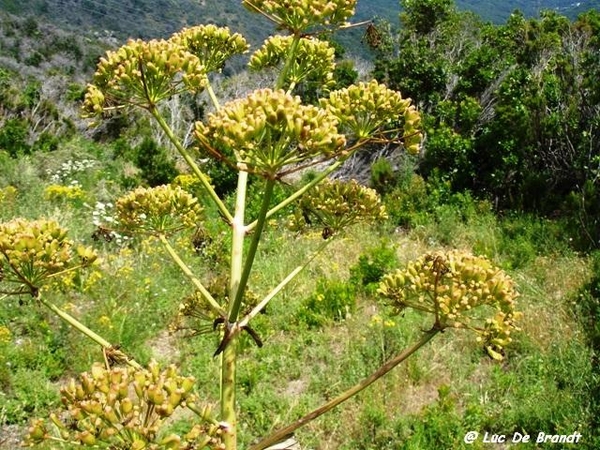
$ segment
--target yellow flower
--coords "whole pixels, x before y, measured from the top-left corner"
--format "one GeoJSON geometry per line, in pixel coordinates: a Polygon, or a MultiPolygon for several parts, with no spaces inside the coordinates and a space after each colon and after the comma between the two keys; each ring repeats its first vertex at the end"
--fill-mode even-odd
{"type": "Polygon", "coordinates": [[[11,342],[12,335],[10,330],[6,327],[2,326],[0,326],[0,344],[7,343],[11,342]]]}
{"type": "Polygon", "coordinates": [[[245,166],[249,171],[271,179],[276,178],[288,169],[287,173],[297,169],[291,166],[316,157],[331,158],[339,154],[345,146],[345,137],[338,133],[336,118],[326,110],[312,105],[303,105],[299,97],[295,97],[282,90],[261,89],[252,93],[247,97],[233,101],[225,105],[216,113],[209,116],[207,124],[196,122],[195,134],[201,151],[228,162],[232,166],[245,166]]]}
{"type": "Polygon", "coordinates": [[[173,233],[184,229],[193,227],[197,225],[202,209],[195,197],[177,186],[164,185],[152,188],[139,188],[118,199],[116,203],[116,211],[120,225],[129,231],[148,234],[154,234],[173,233]]]}
{"type": "Polygon", "coordinates": [[[345,25],[347,21],[354,13],[357,0],[290,0],[283,2],[279,0],[243,0],[243,5],[253,12],[260,12],[281,27],[287,29],[293,33],[297,33],[318,27],[337,27],[345,25]]]}
{"type": "Polygon", "coordinates": [[[84,190],[78,185],[73,185],[67,186],[61,185],[53,184],[46,187],[44,191],[44,196],[46,200],[51,201],[58,201],[62,202],[67,201],[82,201],[86,199],[86,194],[84,190]]]}
{"type": "Polygon", "coordinates": [[[515,300],[518,296],[513,282],[508,275],[495,266],[486,258],[459,251],[450,251],[429,254],[407,264],[406,268],[387,275],[382,280],[378,291],[399,313],[408,307],[435,315],[437,328],[466,328],[476,332],[488,353],[495,359],[501,359],[503,348],[511,342],[511,333],[518,330],[516,323],[522,314],[515,310],[515,300]]]}

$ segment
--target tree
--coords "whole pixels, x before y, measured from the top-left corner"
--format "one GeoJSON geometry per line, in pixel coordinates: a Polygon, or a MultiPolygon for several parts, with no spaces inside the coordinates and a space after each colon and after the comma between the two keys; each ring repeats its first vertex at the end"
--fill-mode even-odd
{"type": "Polygon", "coordinates": [[[418,35],[426,35],[432,32],[438,26],[449,18],[455,12],[453,0],[401,0],[401,4],[403,11],[400,16],[402,24],[407,30],[414,32],[418,35]]]}

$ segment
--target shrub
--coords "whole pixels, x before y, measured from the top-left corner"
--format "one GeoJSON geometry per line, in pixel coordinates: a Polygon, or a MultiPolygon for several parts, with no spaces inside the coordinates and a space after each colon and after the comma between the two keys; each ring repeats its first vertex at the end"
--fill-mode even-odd
{"type": "Polygon", "coordinates": [[[170,183],[178,174],[174,161],[170,157],[166,149],[159,146],[153,139],[146,137],[135,149],[135,163],[140,168],[142,177],[147,184],[152,187],[170,183]]]}
{"type": "Polygon", "coordinates": [[[397,183],[397,177],[389,160],[381,156],[380,158],[376,159],[371,166],[371,176],[370,174],[371,185],[379,194],[383,195],[391,191],[397,183]]]}
{"type": "Polygon", "coordinates": [[[333,321],[342,321],[350,314],[354,313],[356,309],[355,287],[351,284],[340,281],[330,281],[322,277],[318,282],[314,293],[304,300],[296,314],[298,321],[312,327],[321,327],[333,321]]]}
{"type": "Polygon", "coordinates": [[[382,242],[379,246],[371,249],[360,255],[358,263],[350,269],[351,278],[350,279],[351,283],[364,289],[370,293],[375,293],[379,283],[384,275],[397,266],[398,262],[395,250],[389,243],[382,242]]]}

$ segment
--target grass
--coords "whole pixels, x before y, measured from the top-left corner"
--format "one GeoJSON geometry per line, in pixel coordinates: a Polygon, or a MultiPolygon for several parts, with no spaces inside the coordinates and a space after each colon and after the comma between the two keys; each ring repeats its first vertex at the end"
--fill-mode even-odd
{"type": "MultiPolygon", "coordinates": [[[[297,432],[302,447],[323,450],[499,448],[478,442],[465,445],[462,438],[468,430],[501,434],[545,432],[565,435],[578,431],[584,436],[577,448],[596,449],[599,437],[593,427],[598,399],[591,395],[599,377],[587,322],[576,315],[592,273],[590,258],[568,250],[568,239],[560,238],[556,224],[529,217],[497,217],[470,199],[462,199],[462,206],[444,204],[418,216],[409,229],[395,231],[392,222],[374,228],[358,227],[331,245],[272,302],[265,315],[259,315],[252,326],[266,343],[262,349],[245,339],[238,373],[241,447],[294,420],[353,385],[418,338],[422,329],[432,326],[418,314],[391,317],[372,294],[373,289],[361,284],[361,273],[372,277],[378,267],[396,259],[400,265],[426,252],[453,246],[485,254],[508,271],[519,285],[523,322],[504,363],[491,362],[468,333],[447,331],[375,385],[340,407],[297,432]],[[318,296],[325,304],[316,323],[306,323],[306,313],[314,313],[318,296]],[[352,304],[340,314],[339,301],[352,304]]],[[[83,140],[62,147],[54,156],[5,161],[10,170],[0,176],[0,189],[10,185],[17,187],[17,199],[1,200],[0,218],[50,216],[69,228],[72,236],[98,248],[103,260],[96,270],[72,281],[75,290],[57,288],[51,299],[144,363],[151,358],[181,365],[183,372],[197,377],[199,396],[216,406],[219,390],[217,365],[212,355],[218,343],[216,335],[192,336],[166,333],[182,299],[193,290],[154,241],[146,240],[125,245],[93,240],[92,210],[95,201],[110,202],[121,193],[119,164],[101,153],[100,148],[83,140]],[[85,203],[45,201],[42,190],[52,182],[45,169],[57,170],[63,162],[94,158],[98,165],[73,174],[89,197],[85,203]]],[[[103,357],[96,348],[28,298],[0,300],[0,426],[16,425],[23,431],[31,418],[45,415],[59,404],[58,386],[103,357]]],[[[323,240],[320,235],[301,237],[287,231],[280,220],[269,226],[250,286],[259,295],[268,292],[323,240]]],[[[212,241],[202,254],[194,251],[189,234],[172,241],[187,262],[204,281],[210,279],[223,256],[223,228],[210,210],[212,241]]],[[[527,444],[521,448],[557,448],[550,445],[527,444]]]]}

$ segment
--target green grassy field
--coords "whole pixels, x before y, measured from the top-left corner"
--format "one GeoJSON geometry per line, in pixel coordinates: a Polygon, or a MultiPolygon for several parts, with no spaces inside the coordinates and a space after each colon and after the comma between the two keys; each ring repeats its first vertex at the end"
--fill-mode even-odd
{"type": "MultiPolygon", "coordinates": [[[[583,436],[576,449],[600,448],[598,428],[600,377],[597,364],[598,335],[595,258],[573,252],[556,224],[531,217],[496,217],[485,204],[463,196],[410,212],[418,198],[407,198],[411,187],[401,186],[384,199],[390,208],[402,206],[411,219],[409,227],[399,228],[392,221],[371,227],[356,227],[328,247],[253,323],[265,345],[261,349],[244,337],[238,375],[241,444],[245,449],[252,441],[288,423],[352,386],[415,340],[430,323],[414,312],[392,317],[373,293],[380,274],[430,251],[457,248],[485,255],[511,275],[519,289],[518,307],[523,313],[520,330],[502,362],[491,361],[468,332],[446,331],[406,363],[344,405],[300,430],[295,436],[304,449],[405,449],[562,448],[560,443],[501,445],[483,443],[484,433],[501,435],[530,434],[534,441],[539,432],[566,435],[578,432],[583,436]],[[472,446],[462,442],[468,430],[481,434],[472,446]]],[[[110,217],[110,204],[124,192],[121,181],[127,168],[111,155],[109,149],[79,139],[63,146],[56,152],[0,161],[0,219],[47,217],[68,228],[71,237],[97,248],[102,262],[84,275],[57,284],[46,296],[143,363],[152,359],[180,365],[184,373],[196,376],[199,397],[217,405],[219,392],[217,361],[212,355],[219,341],[215,334],[192,336],[185,332],[169,333],[182,300],[193,292],[191,286],[153,239],[105,242],[93,239],[95,216],[110,217]],[[78,187],[60,191],[50,185],[78,187]]],[[[26,431],[29,420],[46,415],[60,404],[59,385],[103,358],[97,346],[74,332],[31,298],[0,297],[0,449],[17,448],[12,435],[26,431]]],[[[259,295],[267,293],[323,240],[320,235],[297,236],[286,229],[284,217],[271,221],[258,255],[257,269],[249,287],[259,295]]],[[[227,237],[216,213],[207,211],[210,240],[200,252],[193,248],[191,235],[179,235],[172,243],[201,279],[218,286],[216,269],[227,261],[227,237]]],[[[173,429],[183,426],[185,416],[172,422],[173,429]]]]}

